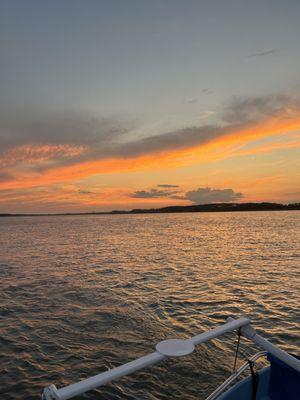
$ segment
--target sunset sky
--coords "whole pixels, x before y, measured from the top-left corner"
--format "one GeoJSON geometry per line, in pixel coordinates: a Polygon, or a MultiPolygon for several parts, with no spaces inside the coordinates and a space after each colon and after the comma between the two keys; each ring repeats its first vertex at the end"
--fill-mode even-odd
{"type": "Polygon", "coordinates": [[[232,201],[256,201],[295,202],[300,200],[300,0],[210,1],[194,0],[81,0],[0,0],[0,212],[40,212],[97,211],[232,201]]]}

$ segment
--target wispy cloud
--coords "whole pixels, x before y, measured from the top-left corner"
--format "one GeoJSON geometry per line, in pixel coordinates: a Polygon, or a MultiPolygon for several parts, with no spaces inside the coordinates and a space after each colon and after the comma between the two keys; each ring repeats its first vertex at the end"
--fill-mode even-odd
{"type": "Polygon", "coordinates": [[[180,185],[166,184],[159,184],[156,186],[164,188],[178,188],[179,186],[180,185]]]}
{"type": "Polygon", "coordinates": [[[33,165],[47,163],[52,163],[56,160],[64,160],[70,158],[76,157],[80,155],[85,152],[85,147],[83,146],[70,145],[66,144],[52,145],[38,145],[31,144],[27,145],[23,145],[15,147],[6,151],[2,153],[2,157],[0,159],[0,166],[4,168],[13,165],[24,163],[33,165]]]}
{"type": "Polygon", "coordinates": [[[204,88],[203,90],[202,88],[202,93],[209,95],[214,93],[214,91],[210,88],[204,88]]]}
{"type": "Polygon", "coordinates": [[[78,193],[84,195],[95,194],[95,192],[88,190],[78,190],[78,193]]]}
{"type": "Polygon", "coordinates": [[[211,110],[207,110],[203,112],[202,112],[199,117],[201,120],[206,119],[215,114],[215,112],[211,110]]]}
{"type": "Polygon", "coordinates": [[[147,190],[142,190],[136,191],[128,196],[135,198],[146,199],[155,198],[159,198],[170,197],[176,193],[176,192],[168,190],[160,190],[154,188],[147,190]]]}
{"type": "Polygon", "coordinates": [[[186,103],[191,104],[195,104],[199,101],[198,100],[197,98],[190,98],[192,99],[188,99],[186,102],[186,103]]]}
{"type": "Polygon", "coordinates": [[[300,107],[300,98],[294,98],[288,95],[281,93],[262,97],[253,97],[249,98],[235,97],[224,107],[223,114],[223,120],[230,124],[245,124],[253,122],[257,122],[274,117],[286,118],[294,116],[299,113],[300,107]]]}
{"type": "Polygon", "coordinates": [[[249,56],[248,54],[248,58],[257,57],[261,57],[270,55],[275,54],[280,52],[280,49],[276,48],[272,49],[271,49],[250,54],[249,56]]]}

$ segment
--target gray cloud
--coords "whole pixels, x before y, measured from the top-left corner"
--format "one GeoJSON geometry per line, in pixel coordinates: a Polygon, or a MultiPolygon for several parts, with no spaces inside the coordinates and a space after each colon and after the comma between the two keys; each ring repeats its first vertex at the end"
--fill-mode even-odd
{"type": "Polygon", "coordinates": [[[242,98],[235,98],[224,108],[223,117],[224,121],[230,124],[245,124],[251,122],[257,122],[280,113],[281,118],[284,114],[287,117],[298,110],[300,107],[300,99],[283,94],[276,94],[262,97],[242,98]]]}
{"type": "MultiPolygon", "coordinates": [[[[136,157],[157,152],[172,151],[203,145],[237,130],[249,127],[251,124],[277,114],[288,117],[300,109],[300,99],[281,94],[251,98],[235,98],[225,107],[220,125],[206,125],[184,128],[144,138],[129,141],[126,135],[130,133],[133,127],[133,123],[115,118],[95,118],[85,115],[55,115],[33,118],[30,114],[16,118],[9,118],[8,114],[0,113],[0,164],[4,166],[9,164],[10,168],[21,163],[30,165],[30,169],[38,172],[58,166],[67,165],[90,160],[99,160],[111,157],[124,158],[136,157]],[[50,146],[46,155],[44,151],[39,154],[38,149],[32,148],[23,153],[22,146],[50,146]],[[9,152],[22,148],[12,156],[9,152]],[[76,152],[76,146],[80,147],[80,151],[76,152]]],[[[0,171],[4,174],[8,171],[0,171]]]]}
{"type": "Polygon", "coordinates": [[[19,120],[4,113],[0,113],[0,147],[2,152],[15,147],[29,144],[52,145],[68,144],[85,146],[96,146],[111,143],[129,131],[129,125],[127,121],[122,121],[115,118],[96,118],[88,115],[71,113],[68,115],[46,115],[39,117],[32,116],[30,113],[22,116],[19,120]]]}
{"type": "Polygon", "coordinates": [[[95,194],[95,192],[87,190],[78,190],[78,193],[81,194],[85,195],[86,194],[95,194]]]}
{"type": "Polygon", "coordinates": [[[5,172],[0,172],[0,182],[2,182],[10,180],[12,178],[10,174],[5,172]]]}
{"type": "MultiPolygon", "coordinates": [[[[243,193],[236,192],[232,189],[214,189],[207,187],[203,188],[199,188],[191,191],[189,191],[182,195],[177,193],[180,191],[168,190],[160,190],[153,188],[147,190],[143,190],[137,191],[129,195],[134,198],[148,199],[149,198],[167,198],[179,200],[190,201],[196,204],[203,204],[225,202],[232,202],[240,200],[243,196],[243,193]]],[[[180,187],[178,186],[171,186],[172,187],[180,187]]]]}
{"type": "Polygon", "coordinates": [[[179,186],[180,185],[165,184],[159,184],[156,186],[166,188],[178,188],[179,186]]]}
{"type": "Polygon", "coordinates": [[[259,57],[261,57],[269,55],[275,54],[280,52],[280,49],[276,48],[268,50],[267,50],[259,52],[258,52],[248,55],[248,58],[259,57]]]}
{"type": "Polygon", "coordinates": [[[54,161],[50,163],[39,163],[33,150],[24,154],[24,162],[30,158],[38,164],[37,170],[41,171],[43,167],[50,168],[59,165],[68,165],[80,161],[103,159],[110,157],[130,158],[159,151],[175,150],[210,141],[223,133],[223,128],[214,126],[189,127],[182,129],[131,141],[126,140],[126,135],[131,131],[133,124],[126,121],[110,119],[98,119],[80,115],[75,115],[63,117],[53,115],[38,119],[27,116],[18,122],[0,113],[0,163],[5,158],[18,162],[22,160],[22,146],[58,146],[62,145],[71,146],[82,146],[85,151],[71,157],[64,156],[62,148],[49,150],[49,158],[54,161]],[[17,160],[8,153],[13,150],[21,147],[17,160]]]}
{"type": "Polygon", "coordinates": [[[182,199],[185,199],[197,204],[215,203],[222,202],[232,202],[240,200],[243,196],[242,193],[234,192],[233,189],[213,189],[208,187],[206,188],[199,188],[192,191],[188,191],[182,199]]]}
{"type": "Polygon", "coordinates": [[[149,189],[151,190],[143,190],[137,191],[131,194],[130,193],[130,197],[135,198],[156,198],[169,197],[176,192],[172,191],[164,190],[153,189],[149,189]]]}
{"type": "Polygon", "coordinates": [[[19,120],[7,116],[3,113],[0,113],[0,166],[3,168],[21,164],[22,168],[27,164],[27,169],[38,172],[58,166],[71,165],[78,162],[105,158],[114,154],[118,144],[120,147],[122,141],[133,127],[133,123],[115,118],[94,118],[87,115],[80,114],[58,115],[47,115],[39,118],[35,118],[28,114],[19,120]]]}
{"type": "Polygon", "coordinates": [[[175,150],[187,148],[196,145],[207,143],[211,141],[217,137],[225,134],[226,128],[206,125],[208,126],[196,127],[190,127],[153,136],[115,146],[110,149],[113,155],[120,156],[125,158],[138,156],[159,151],[160,152],[171,150],[175,150]]]}

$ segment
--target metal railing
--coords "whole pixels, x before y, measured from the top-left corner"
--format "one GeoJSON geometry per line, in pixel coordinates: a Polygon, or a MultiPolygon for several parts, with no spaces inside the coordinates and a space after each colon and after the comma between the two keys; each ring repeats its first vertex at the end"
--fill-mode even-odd
{"type": "Polygon", "coordinates": [[[248,368],[249,368],[249,362],[254,362],[263,357],[266,357],[268,353],[266,351],[262,351],[255,354],[251,357],[240,367],[230,375],[228,379],[223,382],[219,387],[206,398],[206,400],[214,400],[222,393],[228,388],[229,388],[232,383],[237,380],[242,373],[248,368]]]}
{"type": "Polygon", "coordinates": [[[150,354],[127,363],[94,376],[78,382],[59,389],[53,384],[43,390],[42,400],[67,400],[120,378],[143,368],[157,363],[169,357],[180,357],[192,353],[196,345],[203,343],[227,333],[240,329],[242,336],[248,338],[268,352],[274,355],[293,368],[300,372],[300,361],[291,356],[287,353],[280,349],[261,337],[250,325],[250,321],[247,317],[238,319],[228,318],[226,323],[218,327],[185,340],[179,339],[171,339],[160,342],[156,345],[156,351],[150,354]]]}

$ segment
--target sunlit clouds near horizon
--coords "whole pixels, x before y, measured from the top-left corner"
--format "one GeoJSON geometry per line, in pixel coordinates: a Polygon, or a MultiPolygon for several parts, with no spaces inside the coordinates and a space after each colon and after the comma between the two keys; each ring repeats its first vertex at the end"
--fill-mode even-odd
{"type": "Polygon", "coordinates": [[[0,49],[3,62],[0,72],[1,95],[0,104],[0,212],[48,212],[93,211],[221,202],[266,201],[290,203],[300,201],[300,58],[299,29],[300,5],[292,1],[243,4],[217,2],[213,4],[191,1],[155,1],[150,3],[93,1],[79,2],[29,2],[0,2],[0,49]]]}

